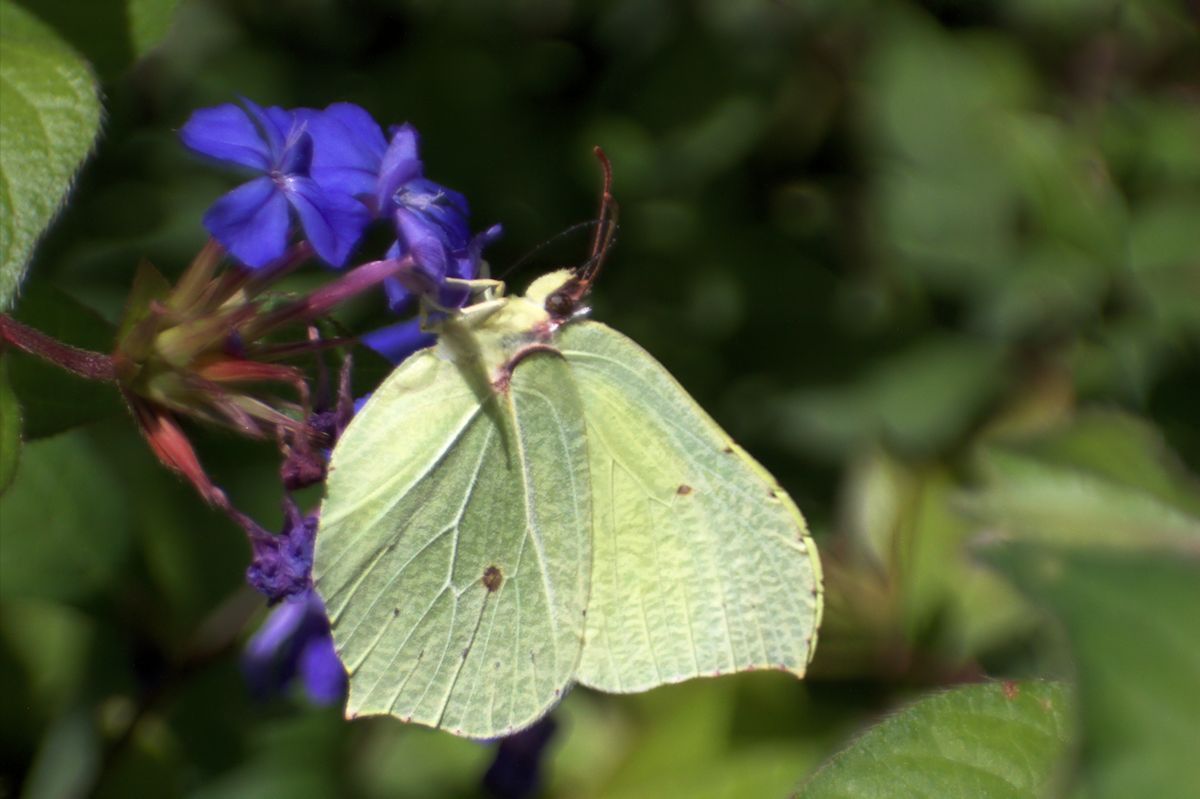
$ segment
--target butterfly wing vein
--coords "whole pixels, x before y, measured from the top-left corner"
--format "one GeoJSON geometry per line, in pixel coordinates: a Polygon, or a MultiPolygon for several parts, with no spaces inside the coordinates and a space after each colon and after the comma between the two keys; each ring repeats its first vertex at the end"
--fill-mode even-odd
{"type": "Polygon", "coordinates": [[[464,371],[427,350],[398,367],[346,431],[333,458],[315,561],[315,581],[330,610],[335,644],[351,675],[348,714],[385,714],[475,737],[494,737],[530,724],[556,702],[568,686],[579,660],[591,557],[587,523],[591,514],[582,413],[563,359],[549,354],[531,358],[518,369],[508,393],[480,396],[464,371]]]}
{"type": "Polygon", "coordinates": [[[594,571],[578,682],[606,691],[628,692],[692,678],[760,668],[782,669],[802,675],[811,657],[821,606],[819,562],[801,515],[781,488],[705,414],[661,365],[628,338],[596,322],[567,325],[559,340],[582,400],[586,417],[593,496],[594,571]]]}

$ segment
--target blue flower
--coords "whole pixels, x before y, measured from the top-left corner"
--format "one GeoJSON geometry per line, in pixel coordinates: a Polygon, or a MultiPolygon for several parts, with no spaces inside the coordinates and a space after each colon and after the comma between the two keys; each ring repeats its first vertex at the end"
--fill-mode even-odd
{"type": "Polygon", "coordinates": [[[413,294],[435,294],[443,305],[459,306],[466,296],[461,289],[444,290],[445,277],[465,279],[476,277],[482,249],[501,235],[497,225],[472,239],[469,226],[469,206],[464,196],[425,177],[417,130],[408,124],[392,127],[386,144],[381,129],[366,111],[349,103],[333,104],[308,124],[314,139],[313,176],[325,185],[333,185],[368,202],[377,216],[391,219],[398,237],[386,254],[390,260],[412,255],[419,270],[405,283],[393,279],[386,284],[392,309],[400,309],[413,294]]]}
{"type": "Polygon", "coordinates": [[[377,209],[376,192],[378,177],[387,142],[379,125],[366,110],[356,105],[342,102],[330,105],[324,111],[300,110],[296,112],[303,121],[314,142],[311,176],[325,188],[355,197],[364,202],[374,213],[377,209]]]}
{"type": "Polygon", "coordinates": [[[384,327],[363,335],[360,340],[365,345],[393,363],[400,363],[410,355],[433,344],[436,339],[434,335],[423,330],[418,319],[412,319],[384,327]]]}
{"type": "Polygon", "coordinates": [[[541,784],[541,767],[546,747],[554,736],[557,724],[551,716],[546,716],[534,725],[512,735],[500,739],[494,759],[484,776],[484,784],[490,794],[498,799],[526,799],[537,794],[541,784]]]}
{"type": "MultiPolygon", "coordinates": [[[[447,254],[446,271],[441,281],[435,282],[426,290],[444,308],[460,307],[468,299],[468,293],[464,288],[445,284],[444,278],[472,279],[478,276],[484,248],[502,234],[501,225],[495,225],[471,239],[465,247],[447,254]]],[[[436,337],[420,327],[418,320],[414,319],[377,329],[361,337],[361,342],[394,363],[399,363],[415,352],[433,344],[436,337]]],[[[411,281],[404,283],[394,277],[384,283],[393,310],[402,311],[415,295],[405,286],[412,286],[411,281]]],[[[399,257],[400,248],[397,243],[389,252],[399,257]]]]}
{"type": "MultiPolygon", "coordinates": [[[[329,133],[334,121],[324,123],[324,112],[305,110],[294,112],[275,107],[263,109],[247,99],[244,108],[229,104],[196,111],[179,132],[184,144],[195,152],[235,166],[246,168],[259,175],[223,196],[207,211],[202,222],[212,235],[242,263],[256,269],[281,258],[287,249],[292,212],[299,218],[305,236],[319,257],[337,268],[343,265],[371,218],[371,212],[352,195],[353,181],[345,177],[338,158],[339,138],[329,133]],[[319,126],[325,135],[317,165],[322,167],[314,176],[314,141],[309,125],[319,126]]],[[[346,149],[353,147],[348,133],[340,139],[346,149]]],[[[339,120],[344,115],[340,109],[330,116],[339,120]]]]}
{"type": "Polygon", "coordinates": [[[242,658],[243,674],[253,695],[264,700],[282,694],[296,677],[300,678],[309,697],[316,704],[327,705],[339,702],[344,698],[347,686],[347,674],[335,651],[325,607],[319,596],[311,588],[286,600],[278,605],[248,643],[242,658]]]}
{"type": "Polygon", "coordinates": [[[417,133],[410,125],[404,125],[395,129],[381,164],[376,197],[380,214],[392,216],[398,238],[386,254],[392,259],[412,254],[419,271],[406,284],[394,279],[385,283],[391,307],[397,311],[404,310],[413,294],[440,295],[446,277],[469,278],[476,276],[478,255],[484,245],[498,234],[498,230],[476,247],[472,247],[469,225],[469,209],[465,196],[425,178],[419,157],[417,133]]]}

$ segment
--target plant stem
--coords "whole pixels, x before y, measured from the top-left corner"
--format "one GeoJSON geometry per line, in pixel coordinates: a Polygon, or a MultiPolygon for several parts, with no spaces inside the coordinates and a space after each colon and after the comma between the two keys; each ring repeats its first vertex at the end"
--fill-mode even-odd
{"type": "Polygon", "coordinates": [[[6,342],[20,350],[53,363],[63,369],[85,379],[116,382],[116,370],[113,358],[108,355],[78,348],[64,343],[50,336],[16,321],[6,314],[0,314],[0,341],[6,342]]]}

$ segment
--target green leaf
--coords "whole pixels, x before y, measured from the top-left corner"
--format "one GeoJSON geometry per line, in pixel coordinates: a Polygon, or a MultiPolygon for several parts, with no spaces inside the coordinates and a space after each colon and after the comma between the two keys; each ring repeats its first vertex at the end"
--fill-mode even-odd
{"type": "Polygon", "coordinates": [[[777,701],[796,701],[795,684],[759,675],[741,675],[721,682],[697,681],[663,687],[604,705],[608,709],[624,711],[619,717],[626,725],[613,731],[624,758],[606,780],[603,758],[603,730],[586,730],[584,720],[556,710],[566,738],[555,758],[551,796],[598,796],[607,799],[650,799],[654,797],[686,796],[690,799],[737,799],[741,797],[782,797],[815,766],[828,747],[826,742],[816,737],[783,736],[737,729],[734,721],[739,699],[753,685],[777,701]],[[567,756],[580,757],[579,775],[572,784],[561,769],[567,756]],[[773,687],[787,689],[770,693],[773,687]]]}
{"type": "Polygon", "coordinates": [[[945,337],[894,354],[848,385],[806,390],[782,397],[776,407],[778,430],[784,441],[804,453],[816,451],[839,459],[869,443],[885,441],[907,451],[926,452],[948,446],[965,432],[1000,384],[999,353],[993,348],[964,339],[945,337]]]}
{"type": "Polygon", "coordinates": [[[1196,623],[1196,609],[1200,607],[1200,559],[1194,549],[1188,552],[1089,551],[1019,543],[992,550],[985,556],[1033,599],[1046,607],[1060,619],[1075,655],[1078,675],[1078,694],[1083,730],[1079,780],[1084,794],[1093,797],[1193,797],[1200,782],[1200,761],[1194,750],[1200,738],[1200,691],[1196,690],[1200,667],[1200,627],[1196,623]]]}
{"type": "MultiPolygon", "coordinates": [[[[117,390],[110,384],[86,380],[24,353],[16,353],[9,363],[11,383],[23,410],[24,435],[27,441],[49,436],[73,427],[124,413],[124,405],[117,390]]],[[[28,325],[71,345],[100,352],[111,352],[114,340],[113,327],[93,311],[63,292],[32,280],[23,294],[15,314],[16,318],[28,325]]]]}
{"type": "Polygon", "coordinates": [[[365,731],[361,747],[356,747],[353,764],[357,782],[363,786],[362,796],[404,799],[425,799],[429,797],[473,796],[494,752],[473,742],[418,727],[399,725],[388,719],[362,722],[358,729],[365,731]]]}
{"type": "Polygon", "coordinates": [[[99,127],[101,108],[90,67],[49,28],[27,12],[6,0],[0,0],[0,181],[6,188],[0,195],[0,311],[10,308],[37,242],[64,201],[72,179],[90,149],[99,127]]]}
{"type": "Polygon", "coordinates": [[[982,797],[1022,799],[1045,794],[1054,786],[1059,761],[1069,736],[1066,688],[1058,684],[1045,682],[973,684],[924,698],[876,725],[820,769],[797,794],[798,799],[867,799],[875,797],[982,797]]]}
{"type": "Polygon", "coordinates": [[[1037,624],[1025,600],[1004,580],[972,558],[967,546],[975,530],[955,508],[960,489],[949,471],[941,467],[909,465],[878,450],[861,457],[849,475],[845,487],[844,528],[859,555],[858,575],[881,575],[892,600],[883,603],[873,600],[860,584],[851,590],[857,618],[872,625],[878,635],[890,637],[902,630],[910,643],[922,649],[931,648],[950,662],[963,662],[1037,624]]]}
{"type": "Polygon", "coordinates": [[[1032,440],[991,443],[980,452],[980,464],[986,484],[967,499],[966,507],[993,527],[1015,535],[1061,543],[1133,546],[1194,542],[1200,534],[1200,485],[1171,454],[1153,428],[1134,417],[1110,412],[1094,412],[1082,414],[1068,425],[1032,440]]]}
{"type": "Polygon", "coordinates": [[[11,483],[17,469],[21,445],[21,418],[19,404],[8,375],[8,357],[0,351],[0,496],[11,483]]]}
{"type": "Polygon", "coordinates": [[[54,718],[63,712],[65,705],[78,697],[88,676],[89,649],[96,634],[95,626],[87,614],[65,604],[35,599],[13,601],[7,597],[0,612],[0,639],[20,661],[26,681],[17,691],[27,707],[43,719],[54,718]]]}
{"type": "Polygon", "coordinates": [[[57,719],[48,730],[30,767],[22,793],[28,799],[53,799],[57,797],[85,795],[93,781],[101,760],[102,741],[95,721],[84,708],[77,708],[57,719]]]}
{"type": "Polygon", "coordinates": [[[128,525],[126,499],[118,478],[80,430],[26,444],[22,452],[21,467],[0,504],[0,597],[79,598],[107,584],[124,557],[128,525]]]}
{"type": "Polygon", "coordinates": [[[168,33],[179,0],[89,0],[85,4],[69,0],[16,0],[36,14],[72,47],[91,63],[104,82],[108,82],[124,73],[131,65],[148,54],[168,33]]]}

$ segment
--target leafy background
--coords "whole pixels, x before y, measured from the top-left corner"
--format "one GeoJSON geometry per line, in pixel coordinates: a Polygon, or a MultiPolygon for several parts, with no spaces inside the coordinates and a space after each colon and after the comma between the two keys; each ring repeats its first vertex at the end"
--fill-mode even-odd
{"type": "MultiPolygon", "coordinates": [[[[501,220],[508,232],[489,258],[498,271],[594,211],[598,179],[589,148],[600,142],[613,159],[622,211],[620,241],[595,295],[595,315],[643,343],[794,494],[819,539],[828,579],[828,612],[811,678],[802,683],[767,674],[699,681],[626,698],[575,691],[561,707],[545,773],[547,796],[817,796],[960,795],[1183,796],[1200,784],[1194,741],[1200,740],[1200,491],[1192,474],[1200,460],[1196,389],[1200,382],[1200,10],[1183,0],[905,0],[493,1],[365,0],[0,0],[0,167],[5,183],[0,294],[20,318],[76,344],[105,349],[140,257],[176,275],[204,241],[198,218],[229,182],[185,155],[173,134],[193,109],[241,96],[285,106],[357,101],[381,119],[417,125],[430,175],[470,197],[477,226],[501,220]],[[55,215],[74,163],[92,149],[68,203],[37,248],[19,296],[11,296],[42,227],[55,215]],[[41,99],[61,118],[32,134],[14,93],[41,99]],[[32,52],[70,79],[42,86],[32,52]]],[[[238,672],[237,648],[263,609],[240,585],[248,551],[239,532],[155,464],[114,396],[10,353],[0,363],[0,629],[0,796],[476,796],[494,748],[377,719],[350,724],[296,695],[265,704],[251,701],[238,672]]],[[[279,519],[272,449],[195,429],[202,458],[239,504],[266,521],[279,519]]],[[[566,236],[508,276],[518,286],[547,268],[579,261],[586,242],[566,236]]],[[[355,328],[380,321],[369,302],[345,312],[355,328]]]]}

